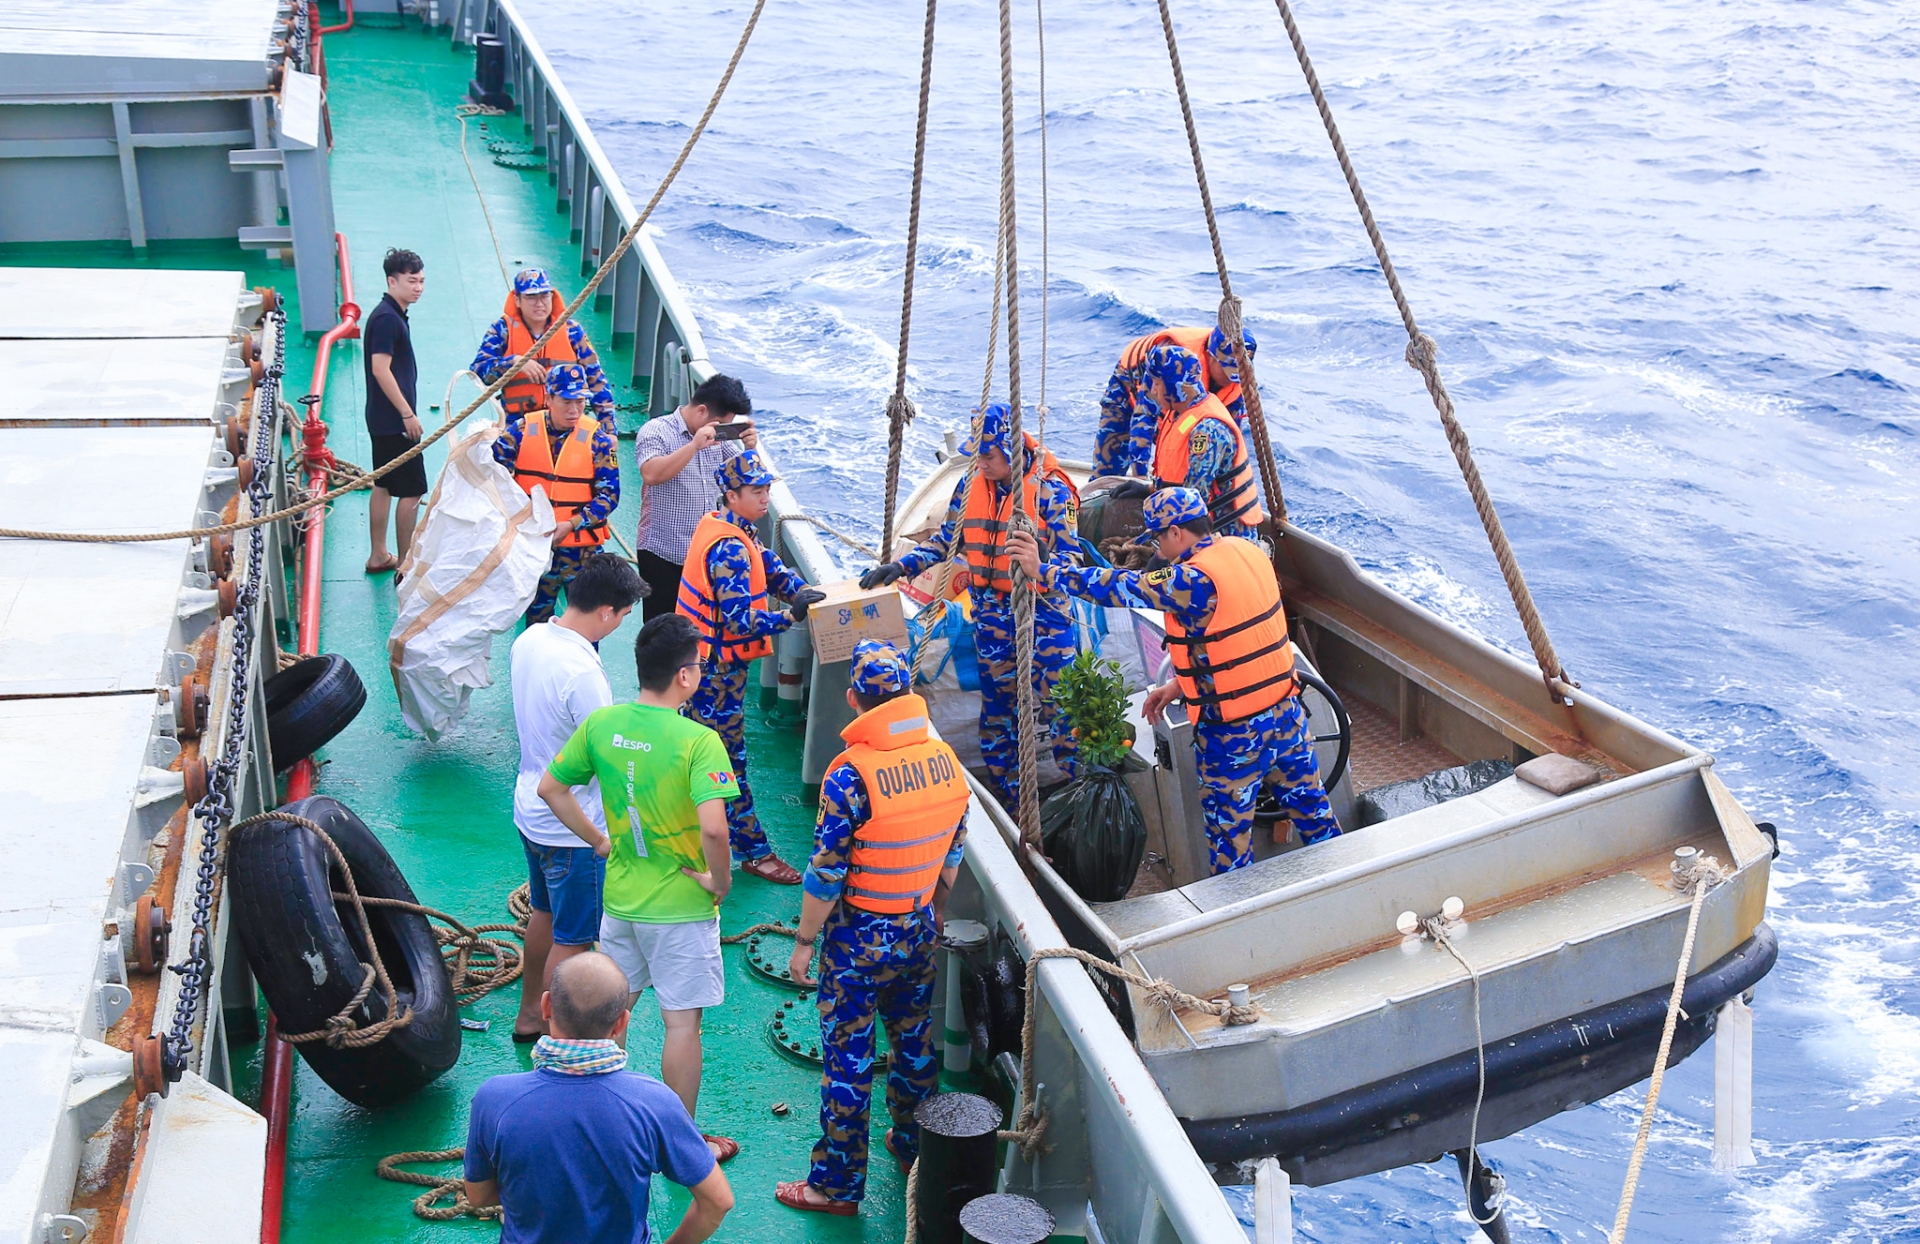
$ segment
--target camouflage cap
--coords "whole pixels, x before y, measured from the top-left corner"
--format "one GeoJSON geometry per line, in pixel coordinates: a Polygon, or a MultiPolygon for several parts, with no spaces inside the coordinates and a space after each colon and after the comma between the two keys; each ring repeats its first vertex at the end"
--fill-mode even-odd
{"type": "Polygon", "coordinates": [[[514,277],[513,286],[515,295],[528,295],[554,292],[554,288],[545,270],[538,267],[531,267],[522,270],[514,277]]]}
{"type": "Polygon", "coordinates": [[[590,394],[583,366],[576,363],[556,363],[549,368],[545,385],[546,391],[550,397],[565,399],[584,399],[590,394]]]}
{"type": "Polygon", "coordinates": [[[978,432],[967,439],[961,447],[960,453],[967,456],[975,456],[985,449],[996,449],[1010,458],[1009,441],[1010,408],[1004,403],[994,403],[987,406],[981,416],[978,432]]]}
{"type": "Polygon", "coordinates": [[[747,487],[771,485],[777,478],[767,467],[757,451],[748,449],[729,459],[714,471],[714,479],[723,492],[736,490],[747,487]]]}
{"type": "Polygon", "coordinates": [[[907,690],[911,681],[911,669],[906,658],[895,645],[887,641],[870,639],[857,642],[851,655],[851,676],[853,689],[864,696],[888,696],[907,690]]]}
{"type": "Polygon", "coordinates": [[[1202,399],[1206,393],[1200,359],[1190,351],[1178,345],[1163,342],[1150,350],[1143,366],[1143,385],[1157,381],[1164,385],[1171,400],[1182,408],[1202,399]]]}
{"type": "MultiPolygon", "coordinates": [[[[1220,327],[1215,327],[1208,340],[1207,350],[1212,359],[1233,382],[1239,383],[1237,363],[1225,333],[1220,327]]],[[[1242,343],[1249,361],[1256,355],[1257,343],[1252,330],[1242,327],[1242,343]]]]}
{"type": "Polygon", "coordinates": [[[1143,505],[1142,513],[1146,534],[1152,536],[1179,524],[1208,516],[1206,503],[1198,491],[1184,487],[1163,488],[1147,498],[1143,505]]]}

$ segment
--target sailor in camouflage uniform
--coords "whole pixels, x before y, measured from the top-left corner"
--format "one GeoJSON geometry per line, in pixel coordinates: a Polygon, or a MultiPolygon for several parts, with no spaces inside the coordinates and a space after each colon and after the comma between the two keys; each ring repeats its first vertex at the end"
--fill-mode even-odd
{"type": "MultiPolygon", "coordinates": [[[[1195,328],[1170,328],[1132,340],[1124,348],[1101,400],[1093,463],[1093,476],[1150,475],[1157,422],[1154,412],[1138,404],[1137,397],[1145,382],[1145,355],[1152,346],[1172,342],[1204,356],[1207,389],[1221,398],[1242,434],[1250,442],[1250,432],[1237,362],[1224,333],[1219,329],[1195,328]]],[[[1251,331],[1243,329],[1243,345],[1250,360],[1258,346],[1251,331]]]]}
{"type": "Polygon", "coordinates": [[[795,981],[806,981],[819,935],[818,1005],[822,1023],[821,1140],[814,1145],[808,1178],[776,1185],[776,1197],[794,1208],[841,1215],[853,1215],[865,1192],[876,1017],[886,1026],[889,1044],[886,1099],[892,1125],[884,1144],[905,1170],[918,1154],[918,1135],[912,1112],[937,1089],[938,1071],[931,1019],[939,916],[962,859],[968,796],[964,774],[951,748],[930,735],[926,702],[909,690],[912,674],[905,657],[889,643],[867,640],[855,645],[848,702],[860,714],[841,734],[850,746],[830,765],[823,779],[814,853],[805,875],[803,908],[789,970],[795,981]]]}
{"type": "MultiPolygon", "coordinates": [[[[861,587],[872,588],[915,576],[943,561],[959,541],[958,554],[969,572],[954,582],[969,582],[982,697],[979,731],[983,762],[998,793],[1010,808],[1018,801],[1016,660],[1012,583],[1005,542],[1011,516],[1010,411],[997,402],[983,412],[979,435],[962,446],[962,452],[975,456],[975,465],[956,486],[943,526],[934,537],[894,561],[878,566],[861,578],[861,587]]],[[[1077,654],[1072,616],[1058,601],[1039,594],[1035,601],[1033,675],[1041,727],[1062,773],[1074,777],[1076,748],[1069,731],[1060,728],[1052,697],[1060,675],[1077,654]]],[[[1078,565],[1077,494],[1063,468],[1030,434],[1025,434],[1027,475],[1022,507],[1042,533],[1049,557],[1062,566],[1078,565]]]]}
{"type": "Polygon", "coordinates": [[[1155,492],[1142,508],[1147,533],[1167,566],[1146,571],[1041,567],[1032,539],[1016,534],[1011,545],[1015,560],[1043,576],[1048,589],[1110,605],[1136,603],[1163,610],[1176,680],[1150,692],[1142,711],[1150,722],[1178,698],[1195,708],[1194,745],[1214,874],[1250,865],[1254,804],[1264,781],[1277,785],[1279,801],[1305,844],[1317,843],[1341,833],[1319,779],[1305,712],[1297,696],[1292,654],[1278,583],[1262,547],[1237,537],[1213,535],[1206,506],[1194,489],[1178,488],[1155,492]]]}
{"type": "Polygon", "coordinates": [[[1244,433],[1220,397],[1204,388],[1202,360],[1192,352],[1169,342],[1151,347],[1144,362],[1145,383],[1138,396],[1139,405],[1156,419],[1152,474],[1156,490],[1187,486],[1205,498],[1216,533],[1258,541],[1258,527],[1265,517],[1244,433]]]}
{"type": "Polygon", "coordinates": [[[556,362],[544,375],[541,406],[508,417],[504,430],[491,446],[492,459],[511,470],[523,490],[543,489],[552,503],[556,525],[550,566],[540,579],[525,616],[528,627],[552,619],[560,596],[588,558],[601,550],[608,537],[610,515],[620,501],[620,481],[614,425],[584,413],[591,389],[580,364],[556,362]]]}
{"type": "Polygon", "coordinates": [[[722,494],[722,508],[701,518],[690,544],[675,609],[692,620],[701,637],[702,680],[682,712],[721,734],[736,774],[739,796],[726,804],[732,853],[742,870],[778,884],[799,884],[801,874],[775,854],[757,817],[748,779],[743,705],[752,661],[772,655],[772,637],[788,629],[824,596],[761,544],[754,525],[770,508],[769,488],[776,479],[755,450],[746,450],[722,464],[713,474],[722,494]],[[768,609],[770,592],[789,600],[789,609],[768,609]]]}
{"type": "MultiPolygon", "coordinates": [[[[565,305],[542,268],[525,268],[516,275],[501,316],[488,330],[469,368],[485,383],[492,383],[515,358],[529,351],[550,324],[552,315],[565,305]]],[[[552,367],[563,363],[578,364],[584,377],[594,417],[611,428],[614,424],[615,404],[613,392],[583,326],[569,317],[563,330],[503,388],[499,399],[509,416],[522,415],[542,404],[539,389],[552,367]]]]}

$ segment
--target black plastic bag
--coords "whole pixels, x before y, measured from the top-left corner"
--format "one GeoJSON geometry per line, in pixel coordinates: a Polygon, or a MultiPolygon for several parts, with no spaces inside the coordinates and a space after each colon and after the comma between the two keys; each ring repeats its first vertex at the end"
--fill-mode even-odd
{"type": "Polygon", "coordinates": [[[1042,850],[1054,869],[1080,897],[1090,902],[1111,902],[1124,898],[1135,880],[1146,848],[1146,828],[1142,811],[1120,772],[1093,766],[1083,766],[1083,775],[1047,799],[1040,810],[1042,850]]]}

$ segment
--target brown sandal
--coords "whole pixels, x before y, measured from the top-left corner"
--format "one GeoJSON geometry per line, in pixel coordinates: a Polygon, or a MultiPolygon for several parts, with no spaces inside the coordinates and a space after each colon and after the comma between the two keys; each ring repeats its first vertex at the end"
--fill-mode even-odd
{"type": "Polygon", "coordinates": [[[800,884],[802,877],[801,873],[775,855],[769,855],[740,863],[740,870],[775,884],[791,886],[800,884]]]}
{"type": "Polygon", "coordinates": [[[883,1144],[888,1153],[893,1156],[898,1164],[903,1176],[911,1174],[912,1163],[904,1157],[897,1146],[896,1130],[890,1128],[884,1133],[883,1144]]]}
{"type": "Polygon", "coordinates": [[[859,1202],[834,1200],[815,1202],[807,1198],[808,1183],[804,1180],[775,1183],[775,1199],[781,1204],[801,1211],[822,1213],[837,1216],[857,1216],[859,1208],[859,1202]]]}
{"type": "Polygon", "coordinates": [[[730,1138],[720,1136],[703,1134],[703,1139],[718,1150],[714,1156],[717,1163],[725,1163],[740,1153],[741,1147],[738,1142],[730,1138]]]}

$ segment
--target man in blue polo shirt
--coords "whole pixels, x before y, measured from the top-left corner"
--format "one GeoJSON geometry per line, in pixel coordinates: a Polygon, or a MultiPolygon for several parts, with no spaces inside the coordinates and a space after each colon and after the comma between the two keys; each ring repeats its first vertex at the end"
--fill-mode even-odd
{"type": "Polygon", "coordinates": [[[648,1209],[651,1177],[657,1172],[690,1189],[693,1200],[666,1244],[700,1244],[711,1237],[733,1205],[733,1194],[712,1153],[675,1092],[652,1077],[627,1071],[624,1045],[630,1016],[626,973],[607,955],[588,951],[557,966],[541,1006],[552,1032],[535,1045],[534,1071],[491,1078],[474,1093],[464,1160],[465,1193],[473,1207],[503,1206],[502,1244],[649,1244],[648,1209]]]}

